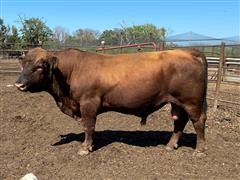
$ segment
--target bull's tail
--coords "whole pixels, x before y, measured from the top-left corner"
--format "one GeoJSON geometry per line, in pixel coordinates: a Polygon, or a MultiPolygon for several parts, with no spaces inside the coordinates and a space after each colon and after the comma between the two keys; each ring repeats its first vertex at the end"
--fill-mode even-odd
{"type": "Polygon", "coordinates": [[[207,60],[204,54],[202,52],[201,54],[201,58],[203,63],[203,67],[204,81],[204,90],[202,98],[202,113],[206,114],[207,112],[207,96],[206,98],[207,94],[208,78],[208,65],[207,60]]]}
{"type": "Polygon", "coordinates": [[[203,93],[201,99],[201,110],[202,114],[206,114],[207,110],[207,100],[206,98],[207,94],[208,78],[208,65],[207,60],[204,54],[198,50],[196,49],[191,49],[191,51],[192,55],[196,57],[201,58],[201,61],[203,65],[202,68],[203,68],[202,70],[204,78],[203,81],[204,81],[203,84],[204,82],[203,93]]]}

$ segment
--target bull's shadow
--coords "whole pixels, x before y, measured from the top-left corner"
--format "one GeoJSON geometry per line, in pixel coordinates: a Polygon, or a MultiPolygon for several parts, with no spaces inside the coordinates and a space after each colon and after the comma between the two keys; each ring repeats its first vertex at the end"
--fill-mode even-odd
{"type": "MultiPolygon", "coordinates": [[[[95,132],[94,141],[94,150],[100,149],[100,148],[108,145],[114,142],[119,142],[124,143],[130,145],[144,147],[163,145],[167,144],[171,136],[172,132],[164,131],[123,131],[109,130],[106,130],[102,131],[97,131],[95,132]]],[[[61,139],[57,142],[52,145],[55,146],[71,143],[73,141],[83,142],[84,140],[84,133],[77,134],[73,133],[71,133],[64,135],[60,135],[61,139]]],[[[179,142],[179,146],[184,146],[194,148],[196,147],[196,135],[192,133],[183,133],[183,135],[180,140],[179,142]]]]}

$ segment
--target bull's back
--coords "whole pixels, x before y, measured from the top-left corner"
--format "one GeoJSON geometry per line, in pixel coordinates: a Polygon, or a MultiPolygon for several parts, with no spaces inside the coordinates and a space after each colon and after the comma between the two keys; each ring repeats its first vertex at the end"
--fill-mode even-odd
{"type": "Polygon", "coordinates": [[[167,76],[167,79],[173,77],[179,73],[190,71],[192,70],[195,71],[200,68],[202,68],[203,63],[201,57],[194,56],[191,51],[175,50],[170,51],[156,52],[146,53],[132,54],[128,55],[128,54],[113,56],[111,56],[103,60],[104,62],[99,69],[101,69],[99,75],[101,79],[104,84],[108,84],[111,86],[116,86],[116,84],[126,83],[131,84],[131,83],[135,84],[134,81],[146,83],[153,81],[160,80],[159,77],[167,76]]]}

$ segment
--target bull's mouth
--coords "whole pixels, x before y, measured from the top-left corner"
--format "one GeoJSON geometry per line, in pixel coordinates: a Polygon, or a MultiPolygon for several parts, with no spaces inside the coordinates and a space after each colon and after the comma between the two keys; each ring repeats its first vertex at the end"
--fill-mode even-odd
{"type": "Polygon", "coordinates": [[[22,91],[26,91],[27,90],[27,86],[21,83],[15,83],[15,85],[18,89],[22,91]]]}

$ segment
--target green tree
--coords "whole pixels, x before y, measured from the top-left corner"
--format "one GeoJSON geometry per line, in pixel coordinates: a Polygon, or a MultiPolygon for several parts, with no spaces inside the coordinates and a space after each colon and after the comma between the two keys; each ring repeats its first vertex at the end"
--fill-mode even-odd
{"type": "Polygon", "coordinates": [[[127,43],[134,43],[147,42],[151,41],[152,42],[160,42],[160,41],[165,39],[166,33],[167,32],[165,28],[157,28],[155,25],[151,24],[145,24],[143,25],[136,25],[129,27],[123,29],[125,34],[125,41],[127,41],[127,43]]]}
{"type": "Polygon", "coordinates": [[[12,32],[8,35],[7,42],[8,48],[19,49],[21,46],[21,38],[19,37],[18,30],[15,26],[12,26],[11,31],[12,32]]]}
{"type": "Polygon", "coordinates": [[[103,31],[103,32],[99,38],[99,41],[106,41],[104,42],[108,45],[121,45],[123,42],[123,33],[121,29],[114,29],[112,30],[107,30],[103,31]]]}
{"type": "Polygon", "coordinates": [[[128,27],[126,27],[122,26],[122,29],[104,30],[99,39],[100,41],[104,40],[107,45],[111,45],[128,44],[136,43],[149,42],[153,42],[158,43],[163,40],[165,39],[167,31],[165,28],[159,28],[152,24],[145,24],[141,25],[135,25],[128,27]]]}
{"type": "Polygon", "coordinates": [[[0,18],[0,48],[6,48],[6,43],[9,30],[9,27],[5,25],[3,19],[0,18]]]}
{"type": "Polygon", "coordinates": [[[72,35],[69,35],[67,38],[65,43],[70,46],[74,46],[79,47],[79,43],[77,39],[76,40],[76,36],[72,35]]]}
{"type": "Polygon", "coordinates": [[[166,39],[167,33],[169,33],[167,29],[162,27],[163,28],[159,28],[157,32],[157,35],[160,40],[163,41],[166,39]]]}
{"type": "Polygon", "coordinates": [[[24,42],[24,43],[29,44],[32,46],[36,46],[40,44],[43,44],[49,40],[52,36],[52,32],[51,30],[42,19],[38,18],[21,19],[22,27],[20,30],[22,34],[22,38],[24,42]]]}

